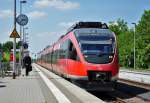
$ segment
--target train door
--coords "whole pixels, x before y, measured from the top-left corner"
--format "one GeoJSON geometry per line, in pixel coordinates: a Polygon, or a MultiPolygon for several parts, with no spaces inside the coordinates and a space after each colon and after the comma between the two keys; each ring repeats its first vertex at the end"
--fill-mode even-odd
{"type": "Polygon", "coordinates": [[[79,59],[78,54],[77,56],[77,51],[74,45],[71,40],[69,40],[68,45],[69,46],[68,49],[68,58],[67,62],[68,72],[70,76],[72,76],[76,74],[78,68],[78,64],[77,66],[76,63],[79,59]]]}
{"type": "Polygon", "coordinates": [[[58,73],[57,63],[58,59],[58,50],[57,45],[54,45],[52,53],[52,62],[51,60],[52,64],[52,70],[57,73],[58,73]]]}
{"type": "Polygon", "coordinates": [[[68,75],[67,76],[68,72],[68,66],[67,65],[69,64],[67,64],[68,50],[68,41],[70,40],[66,40],[61,43],[61,45],[60,49],[61,47],[60,52],[60,62],[59,63],[61,72],[66,78],[68,75]]]}

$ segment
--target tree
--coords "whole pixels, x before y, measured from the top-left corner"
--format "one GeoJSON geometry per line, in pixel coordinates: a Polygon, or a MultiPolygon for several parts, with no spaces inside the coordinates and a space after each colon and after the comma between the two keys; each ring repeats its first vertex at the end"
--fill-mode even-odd
{"type": "Polygon", "coordinates": [[[133,38],[133,34],[134,34],[133,30],[129,30],[127,25],[127,21],[126,23],[123,19],[118,19],[115,23],[115,21],[108,22],[111,24],[109,24],[109,28],[114,32],[115,32],[115,33],[117,37],[118,46],[119,50],[119,55],[120,65],[122,66],[126,66],[128,67],[131,66],[129,67],[133,66],[133,57],[132,59],[133,55],[133,48],[132,50],[133,46],[133,42],[132,44],[133,38]]]}
{"type": "Polygon", "coordinates": [[[134,35],[133,31],[128,31],[123,33],[122,33],[119,35],[117,35],[117,39],[119,51],[119,55],[120,61],[121,66],[133,67],[133,35],[134,37],[133,33],[134,35]]]}
{"type": "Polygon", "coordinates": [[[137,54],[138,52],[137,59],[138,57],[137,62],[137,63],[139,67],[146,68],[150,67],[150,58],[149,54],[150,50],[150,10],[145,10],[143,15],[142,16],[140,21],[139,22],[139,23],[136,28],[137,40],[136,39],[137,43],[137,54]]]}
{"type": "Polygon", "coordinates": [[[115,32],[116,35],[118,35],[122,33],[129,31],[128,30],[127,22],[126,22],[122,19],[119,18],[116,22],[114,21],[109,22],[109,28],[114,32],[115,32]]]}
{"type": "Polygon", "coordinates": [[[12,41],[8,41],[2,45],[4,46],[2,47],[4,52],[10,52],[13,47],[13,42],[12,41]]]}
{"type": "MultiPolygon", "coordinates": [[[[150,10],[145,10],[143,15],[142,15],[141,19],[136,27],[135,35],[136,37],[136,68],[141,68],[145,69],[150,68],[150,10]]],[[[109,28],[116,34],[118,43],[119,53],[120,62],[121,66],[133,67],[134,59],[133,43],[134,39],[133,40],[134,33],[133,29],[130,30],[127,25],[127,21],[126,23],[123,19],[118,19],[115,23],[115,21],[108,22],[110,23],[109,28]]]]}

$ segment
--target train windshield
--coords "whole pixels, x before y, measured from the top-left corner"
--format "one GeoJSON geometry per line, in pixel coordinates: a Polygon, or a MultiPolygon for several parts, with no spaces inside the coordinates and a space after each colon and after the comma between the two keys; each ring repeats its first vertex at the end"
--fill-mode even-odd
{"type": "Polygon", "coordinates": [[[88,33],[90,32],[85,33],[85,30],[83,34],[80,30],[80,34],[77,34],[76,36],[79,43],[80,48],[82,53],[83,54],[86,61],[90,63],[101,64],[103,64],[111,62],[114,55],[115,44],[115,40],[113,34],[109,32],[108,33],[103,31],[104,32],[98,31],[95,32],[97,33],[90,33],[92,32],[88,33]]]}

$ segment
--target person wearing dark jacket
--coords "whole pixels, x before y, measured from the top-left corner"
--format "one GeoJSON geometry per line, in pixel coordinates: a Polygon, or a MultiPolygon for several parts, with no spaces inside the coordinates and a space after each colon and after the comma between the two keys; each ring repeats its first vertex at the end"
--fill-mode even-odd
{"type": "Polygon", "coordinates": [[[31,57],[28,55],[26,55],[23,59],[24,66],[26,69],[26,76],[28,76],[30,71],[32,70],[31,61],[31,57]]]}

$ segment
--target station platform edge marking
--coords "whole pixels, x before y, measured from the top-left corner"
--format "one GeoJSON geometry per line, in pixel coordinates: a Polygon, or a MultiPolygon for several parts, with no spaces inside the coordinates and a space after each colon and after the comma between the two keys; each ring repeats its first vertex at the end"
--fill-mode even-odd
{"type": "Polygon", "coordinates": [[[71,101],[58,89],[46,76],[42,73],[40,69],[38,69],[34,64],[34,68],[37,70],[41,77],[44,81],[55,97],[58,102],[59,103],[71,103],[71,101]]]}

